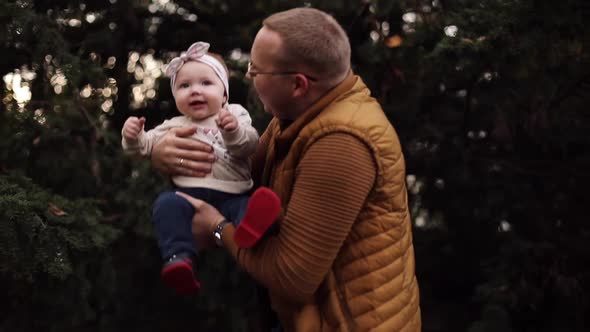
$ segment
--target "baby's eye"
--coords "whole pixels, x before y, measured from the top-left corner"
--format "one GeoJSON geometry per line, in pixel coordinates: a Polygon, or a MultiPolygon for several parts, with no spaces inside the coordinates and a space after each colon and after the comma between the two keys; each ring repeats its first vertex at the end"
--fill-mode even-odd
{"type": "Polygon", "coordinates": [[[208,80],[204,80],[202,83],[203,84],[201,85],[208,86],[212,84],[212,81],[208,80]]]}
{"type": "Polygon", "coordinates": [[[179,88],[185,88],[189,87],[189,84],[187,83],[181,83],[180,85],[179,83],[179,88]]]}

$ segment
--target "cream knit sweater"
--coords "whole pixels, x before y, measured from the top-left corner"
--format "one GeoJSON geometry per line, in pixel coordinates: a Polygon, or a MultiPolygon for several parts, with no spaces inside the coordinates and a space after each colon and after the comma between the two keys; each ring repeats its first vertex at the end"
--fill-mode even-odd
{"type": "Polygon", "coordinates": [[[248,191],[253,185],[248,157],[255,151],[259,138],[256,130],[252,126],[252,121],[247,110],[238,104],[228,104],[228,110],[238,119],[239,127],[235,130],[230,132],[219,129],[216,123],[217,114],[205,119],[196,121],[186,116],[178,116],[168,120],[147,132],[142,131],[136,140],[128,140],[123,137],[122,142],[123,149],[130,154],[149,157],[154,146],[170,129],[178,127],[197,126],[197,131],[192,138],[211,145],[217,158],[213,165],[211,173],[204,177],[173,176],[172,180],[178,187],[196,187],[213,189],[229,193],[242,193],[248,191]]]}

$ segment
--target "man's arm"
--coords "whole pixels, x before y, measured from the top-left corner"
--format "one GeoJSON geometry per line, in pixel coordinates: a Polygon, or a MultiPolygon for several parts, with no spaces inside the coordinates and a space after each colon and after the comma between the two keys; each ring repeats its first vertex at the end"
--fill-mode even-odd
{"type": "Polygon", "coordinates": [[[366,145],[352,135],[339,133],[330,135],[319,140],[310,148],[298,166],[296,180],[287,212],[282,221],[279,234],[269,238],[252,249],[239,249],[233,240],[233,226],[223,233],[224,244],[242,267],[271,291],[297,302],[306,301],[314,294],[330,268],[359,213],[375,181],[376,167],[371,153],[366,145]]]}

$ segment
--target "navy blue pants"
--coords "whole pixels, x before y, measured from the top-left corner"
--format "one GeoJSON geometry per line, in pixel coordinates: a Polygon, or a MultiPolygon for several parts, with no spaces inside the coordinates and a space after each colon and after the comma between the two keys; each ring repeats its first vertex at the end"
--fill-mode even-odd
{"type": "Polygon", "coordinates": [[[174,191],[167,191],[160,194],[154,204],[152,218],[162,257],[165,260],[178,253],[186,253],[196,255],[197,253],[195,240],[192,234],[192,219],[195,213],[195,209],[187,200],[180,196],[175,194],[176,190],[187,194],[195,198],[203,200],[218,209],[225,218],[236,226],[242,219],[245,213],[249,197],[247,194],[231,194],[211,189],[203,188],[179,188],[174,191]]]}

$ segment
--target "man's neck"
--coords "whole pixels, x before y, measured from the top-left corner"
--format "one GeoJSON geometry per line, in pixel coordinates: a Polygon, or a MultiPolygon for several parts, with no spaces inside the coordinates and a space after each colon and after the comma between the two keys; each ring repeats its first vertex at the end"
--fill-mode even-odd
{"type": "Polygon", "coordinates": [[[350,72],[339,81],[327,82],[328,81],[320,82],[315,82],[316,85],[311,88],[307,94],[298,101],[293,103],[293,107],[288,117],[282,120],[289,121],[293,121],[303,114],[316,103],[329,93],[335,88],[343,82],[352,72],[350,72]]]}
{"type": "Polygon", "coordinates": [[[326,95],[334,88],[339,84],[328,86],[323,86],[319,85],[311,89],[308,94],[306,94],[305,98],[295,106],[293,114],[294,114],[293,120],[295,119],[305,112],[326,95]]]}

